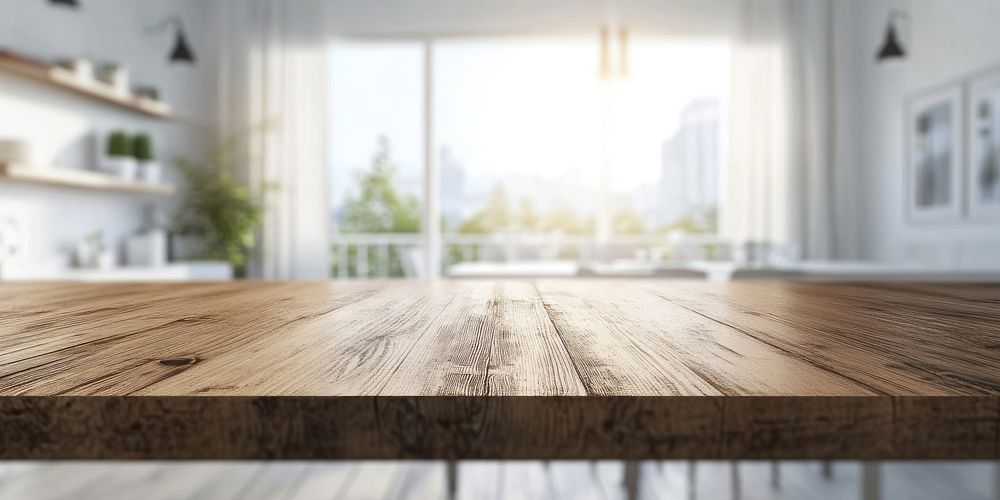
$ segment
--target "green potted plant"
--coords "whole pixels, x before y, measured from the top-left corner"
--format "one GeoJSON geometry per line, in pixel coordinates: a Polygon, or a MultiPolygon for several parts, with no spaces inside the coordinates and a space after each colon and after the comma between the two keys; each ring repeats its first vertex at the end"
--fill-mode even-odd
{"type": "Polygon", "coordinates": [[[132,141],[132,149],[133,155],[138,164],[138,179],[149,184],[156,184],[160,183],[162,175],[162,168],[155,158],[152,139],[150,135],[146,133],[140,133],[135,135],[132,141]]]}
{"type": "Polygon", "coordinates": [[[136,159],[133,156],[133,146],[131,138],[126,132],[119,130],[115,130],[110,133],[107,140],[106,153],[106,158],[104,162],[104,170],[115,175],[124,180],[132,181],[136,179],[137,165],[136,159]]]}
{"type": "Polygon", "coordinates": [[[208,160],[200,162],[180,158],[175,163],[187,182],[186,194],[175,217],[174,231],[177,235],[194,237],[200,241],[202,249],[197,258],[226,261],[232,264],[236,277],[245,277],[247,261],[255,242],[255,232],[261,225],[263,218],[263,192],[274,187],[264,184],[257,191],[234,180],[229,170],[231,154],[226,150],[211,156],[208,160]]]}

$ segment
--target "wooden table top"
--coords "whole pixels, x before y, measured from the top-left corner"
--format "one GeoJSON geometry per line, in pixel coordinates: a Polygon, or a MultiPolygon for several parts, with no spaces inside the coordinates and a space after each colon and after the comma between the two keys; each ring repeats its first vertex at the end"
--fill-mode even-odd
{"type": "Polygon", "coordinates": [[[1000,458],[1000,285],[741,283],[724,284],[646,280],[544,280],[518,281],[159,284],[5,284],[0,287],[0,458],[1000,458]]]}

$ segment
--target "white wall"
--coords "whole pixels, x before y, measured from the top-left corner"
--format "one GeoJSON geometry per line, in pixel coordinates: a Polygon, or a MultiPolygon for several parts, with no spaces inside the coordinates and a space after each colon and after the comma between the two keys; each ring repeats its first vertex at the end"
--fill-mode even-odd
{"type": "MultiPolygon", "coordinates": [[[[51,6],[47,0],[0,0],[0,48],[46,60],[83,56],[99,62],[115,62],[128,66],[133,84],[149,84],[159,88],[163,99],[174,107],[176,119],[160,120],[139,115],[0,72],[0,137],[14,137],[29,140],[36,164],[76,168],[94,168],[98,142],[95,138],[114,128],[152,133],[158,156],[166,165],[176,156],[199,157],[206,153],[214,140],[216,76],[215,68],[216,48],[207,3],[196,0],[80,0],[80,9],[51,6]],[[174,41],[172,30],[155,36],[145,36],[142,28],[175,13],[181,16],[198,62],[195,67],[171,66],[166,59],[174,41]]],[[[141,226],[143,204],[156,202],[170,212],[177,199],[37,186],[0,182],[0,211],[17,211],[25,231],[27,267],[67,265],[68,249],[90,232],[103,229],[109,245],[117,245],[123,237],[141,226]]],[[[168,168],[167,176],[174,180],[177,174],[168,168]]]]}
{"type": "Polygon", "coordinates": [[[445,35],[557,34],[574,34],[593,35],[609,16],[623,21],[635,32],[673,33],[679,35],[718,35],[730,33],[737,20],[737,8],[742,0],[621,0],[614,2],[603,0],[496,0],[484,1],[454,0],[388,0],[368,1],[346,0],[311,0],[323,4],[326,10],[325,31],[347,36],[381,36],[389,34],[412,36],[445,35]]]}
{"type": "Polygon", "coordinates": [[[838,2],[838,98],[840,103],[838,161],[841,194],[838,212],[840,219],[838,252],[840,256],[869,258],[887,262],[916,262],[942,268],[1000,267],[1000,225],[969,222],[929,225],[912,223],[906,218],[904,179],[904,103],[907,98],[926,90],[1000,65],[1000,32],[997,22],[1000,17],[1000,3],[996,0],[854,0],[849,2],[838,2]],[[875,63],[875,54],[884,37],[889,8],[899,8],[909,13],[911,21],[902,25],[902,36],[909,53],[905,61],[881,65],[875,63]]]}

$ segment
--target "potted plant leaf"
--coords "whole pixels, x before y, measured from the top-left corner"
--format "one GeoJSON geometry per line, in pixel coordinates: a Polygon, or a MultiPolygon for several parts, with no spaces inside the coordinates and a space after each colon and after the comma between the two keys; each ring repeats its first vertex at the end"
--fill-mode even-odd
{"type": "Polygon", "coordinates": [[[146,133],[139,133],[133,139],[133,154],[138,164],[138,179],[149,184],[159,184],[162,177],[162,168],[155,158],[151,136],[146,133]]]}
{"type": "Polygon", "coordinates": [[[104,162],[104,170],[115,175],[124,180],[131,181],[136,179],[137,164],[136,160],[133,156],[133,147],[132,140],[126,132],[119,130],[115,130],[109,134],[107,141],[106,154],[106,158],[104,162]]]}
{"type": "Polygon", "coordinates": [[[185,197],[175,217],[174,233],[181,236],[195,237],[202,245],[197,258],[228,261],[233,267],[235,276],[245,278],[248,259],[255,242],[255,231],[261,226],[264,212],[262,192],[275,186],[266,184],[255,190],[235,180],[228,169],[232,155],[229,150],[224,150],[211,156],[208,160],[199,162],[186,159],[178,159],[175,164],[186,180],[187,188],[185,197]]]}

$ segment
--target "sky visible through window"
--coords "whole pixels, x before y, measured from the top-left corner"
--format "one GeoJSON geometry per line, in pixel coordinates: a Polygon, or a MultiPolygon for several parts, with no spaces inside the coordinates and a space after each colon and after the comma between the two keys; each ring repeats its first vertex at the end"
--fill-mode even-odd
{"type": "MultiPolygon", "coordinates": [[[[724,42],[637,37],[630,42],[628,76],[608,83],[598,78],[598,43],[596,37],[564,38],[489,38],[447,39],[434,42],[434,137],[442,181],[442,209],[453,230],[480,210],[500,186],[512,207],[527,199],[541,214],[557,205],[570,206],[584,216],[595,212],[600,189],[608,189],[615,209],[635,211],[649,231],[683,215],[694,206],[716,203],[725,144],[725,115],[729,82],[729,48],[724,42]],[[599,181],[606,143],[609,176],[604,184],[599,181]]],[[[332,44],[329,57],[331,81],[330,128],[331,216],[340,217],[345,200],[358,195],[357,172],[370,169],[381,137],[386,138],[391,159],[397,170],[394,183],[399,192],[422,198],[423,156],[424,43],[417,41],[345,41],[332,44]]]]}

